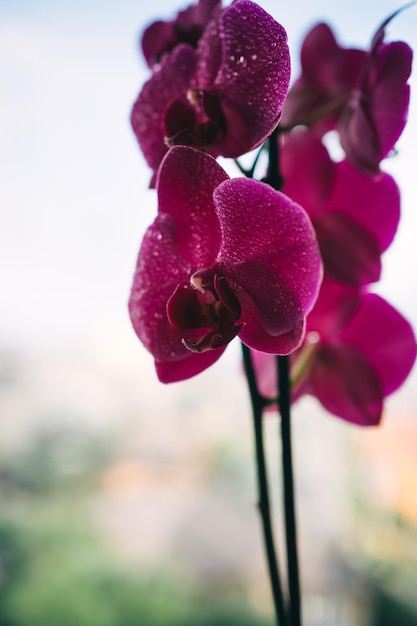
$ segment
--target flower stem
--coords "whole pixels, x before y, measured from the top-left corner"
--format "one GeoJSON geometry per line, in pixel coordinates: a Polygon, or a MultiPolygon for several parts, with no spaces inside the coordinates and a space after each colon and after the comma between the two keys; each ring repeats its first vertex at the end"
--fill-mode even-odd
{"type": "Polygon", "coordinates": [[[276,190],[281,190],[283,186],[283,178],[280,172],[279,145],[279,141],[278,137],[279,131],[279,126],[273,132],[268,139],[268,152],[269,154],[267,176],[262,180],[276,190]]]}
{"type": "Polygon", "coordinates": [[[287,620],[281,583],[277,560],[271,520],[268,482],[265,457],[263,430],[263,416],[264,400],[258,390],[253,366],[249,348],[242,344],[244,366],[249,390],[252,408],[255,440],[256,461],[258,488],[258,507],[262,521],[263,535],[275,612],[277,626],[287,626],[287,620]]]}
{"type": "Polygon", "coordinates": [[[285,527],[287,558],[288,584],[290,603],[290,626],[301,626],[301,609],[299,575],[297,547],[295,507],[291,436],[290,391],[289,356],[277,356],[278,373],[279,407],[281,418],[281,428],[283,475],[283,483],[285,518],[285,527]]]}
{"type": "Polygon", "coordinates": [[[249,178],[253,178],[256,167],[259,159],[264,149],[264,145],[262,145],[259,149],[256,155],[252,165],[249,169],[243,167],[241,163],[240,163],[238,159],[235,159],[234,161],[240,172],[245,176],[249,178]]]}

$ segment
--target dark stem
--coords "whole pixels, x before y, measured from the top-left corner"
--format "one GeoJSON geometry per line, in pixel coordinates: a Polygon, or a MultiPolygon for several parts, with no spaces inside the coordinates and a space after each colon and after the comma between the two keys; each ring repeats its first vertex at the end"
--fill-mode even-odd
{"type": "MultiPolygon", "coordinates": [[[[285,527],[288,581],[289,601],[289,616],[290,626],[301,626],[301,614],[300,591],[298,562],[294,492],[291,440],[291,414],[290,369],[288,356],[277,356],[279,408],[281,416],[281,429],[283,476],[283,486],[285,518],[285,527]]],[[[265,181],[277,190],[282,189],[284,181],[280,171],[279,152],[279,131],[278,126],[269,138],[268,146],[269,150],[269,159],[267,175],[265,181]]]]}
{"type": "Polygon", "coordinates": [[[283,178],[280,172],[279,151],[279,131],[277,127],[268,139],[268,150],[269,154],[267,176],[262,180],[277,190],[281,190],[283,186],[283,178]]]}
{"type": "Polygon", "coordinates": [[[283,466],[283,483],[285,518],[285,527],[287,558],[288,584],[290,603],[290,626],[301,626],[301,606],[298,562],[294,494],[294,487],[291,438],[291,422],[290,407],[291,403],[290,390],[290,365],[288,356],[277,356],[277,363],[278,373],[279,407],[281,418],[282,458],[283,466]]]}
{"type": "Polygon", "coordinates": [[[249,178],[253,178],[256,167],[260,157],[264,149],[265,144],[263,144],[259,149],[252,164],[252,166],[248,169],[244,168],[241,164],[238,159],[235,159],[234,161],[236,165],[242,174],[249,178]]]}
{"type": "Polygon", "coordinates": [[[276,618],[277,626],[287,626],[287,620],[277,560],[272,528],[267,474],[265,456],[263,430],[263,410],[265,403],[258,390],[253,366],[249,348],[242,344],[244,366],[249,390],[252,408],[255,440],[256,460],[258,488],[258,506],[262,523],[264,541],[276,618]]]}

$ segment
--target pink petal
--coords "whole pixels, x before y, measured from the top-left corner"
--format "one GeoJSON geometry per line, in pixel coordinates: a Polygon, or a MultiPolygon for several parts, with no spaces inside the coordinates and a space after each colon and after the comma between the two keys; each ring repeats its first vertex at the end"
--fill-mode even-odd
{"type": "Polygon", "coordinates": [[[344,213],[333,211],[321,216],[314,221],[314,225],[321,254],[323,259],[324,273],[326,277],[357,287],[377,281],[380,277],[381,269],[380,251],[376,241],[368,231],[344,213]]]}
{"type": "Polygon", "coordinates": [[[195,67],[196,53],[194,49],[187,45],[180,45],[170,54],[164,56],[159,69],[154,71],[151,77],[144,85],[133,107],[131,115],[131,123],[139,144],[150,167],[156,171],[168,149],[164,141],[165,134],[165,113],[171,103],[177,100],[186,102],[186,96],[195,67]]]}
{"type": "Polygon", "coordinates": [[[179,253],[176,243],[176,226],[171,216],[164,214],[157,217],[154,223],[150,226],[145,234],[139,254],[129,301],[129,311],[133,327],[138,336],[144,345],[156,359],[165,360],[174,360],[188,356],[188,351],[181,341],[181,337],[169,324],[166,312],[166,305],[169,298],[174,291],[178,284],[188,284],[190,272],[189,268],[179,253]]]}
{"type": "Polygon", "coordinates": [[[167,21],[157,21],[151,24],[145,30],[142,37],[142,47],[145,58],[150,68],[160,61],[163,54],[171,52],[178,44],[185,43],[196,47],[206,25],[214,14],[216,9],[220,9],[221,0],[200,0],[197,4],[191,5],[184,10],[179,12],[175,19],[167,21]]]}
{"type": "Polygon", "coordinates": [[[156,21],[148,26],[144,31],[141,42],[143,54],[148,65],[151,69],[161,58],[162,54],[173,49],[178,42],[177,41],[175,30],[174,21],[156,21]]]}
{"type": "Polygon", "coordinates": [[[305,330],[305,321],[301,320],[294,325],[288,332],[275,336],[268,334],[264,329],[262,320],[253,312],[252,316],[247,318],[248,322],[243,326],[239,333],[239,337],[243,343],[251,348],[270,354],[274,354],[285,355],[290,354],[300,346],[304,336],[305,330]]]}
{"type": "Polygon", "coordinates": [[[393,178],[387,174],[383,174],[377,181],[370,179],[359,172],[345,160],[337,164],[335,185],[331,197],[322,212],[336,211],[344,213],[366,229],[377,242],[381,252],[385,251],[394,239],[400,215],[400,196],[398,188],[393,178]]]}
{"type": "Polygon", "coordinates": [[[320,140],[304,129],[294,131],[284,136],[281,152],[281,168],[284,181],[283,192],[304,208],[312,220],[321,213],[323,207],[331,194],[334,185],[336,172],[336,164],[331,160],[327,150],[320,140]]]}
{"type": "Polygon", "coordinates": [[[213,192],[220,183],[228,179],[228,175],[212,157],[194,149],[181,146],[174,146],[167,154],[162,164],[157,182],[159,205],[159,211],[170,214],[174,219],[177,226],[177,245],[181,254],[190,264],[195,271],[212,265],[218,253],[220,245],[220,227],[213,200],[213,192]]]}
{"type": "Polygon", "coordinates": [[[220,98],[222,110],[226,120],[227,131],[223,140],[210,151],[214,156],[221,155],[229,157],[236,157],[260,145],[276,126],[288,89],[290,74],[290,58],[285,30],[272,17],[256,4],[247,0],[238,0],[225,9],[221,14],[217,25],[213,24],[205,31],[199,46],[199,60],[195,82],[196,89],[211,90],[220,98]]]}
{"type": "Polygon", "coordinates": [[[345,152],[347,161],[360,173],[370,178],[378,178],[380,173],[379,166],[381,158],[381,149],[376,131],[361,101],[361,93],[355,92],[350,100],[345,107],[341,116],[339,131],[341,145],[345,152]]]}
{"type": "MultiPolygon", "coordinates": [[[[284,124],[293,123],[297,121],[301,123],[313,112],[319,108],[341,99],[353,89],[359,77],[366,53],[357,49],[347,49],[339,46],[329,26],[323,23],[319,23],[311,29],[304,40],[301,52],[302,75],[294,84],[290,90],[284,107],[282,120],[284,124]]],[[[313,123],[311,129],[319,137],[336,126],[340,110],[336,109],[333,113],[313,123]]]]}
{"type": "Polygon", "coordinates": [[[361,293],[356,288],[340,283],[325,278],[321,285],[318,298],[312,310],[307,318],[307,333],[314,331],[318,333],[320,337],[327,341],[332,338],[337,337],[353,316],[359,307],[362,299],[361,293]]]}
{"type": "Polygon", "coordinates": [[[184,358],[174,361],[155,361],[155,367],[159,380],[163,383],[172,383],[188,379],[200,373],[209,367],[219,359],[225,350],[225,347],[213,350],[202,353],[193,353],[188,351],[184,358]]]}
{"type": "Polygon", "coordinates": [[[370,53],[365,78],[359,86],[354,97],[344,111],[340,121],[340,139],[348,160],[365,175],[375,177],[379,176],[379,164],[393,149],[406,124],[410,92],[410,88],[407,81],[411,71],[412,51],[408,45],[402,42],[394,42],[389,44],[378,44],[370,53]]]}
{"type": "Polygon", "coordinates": [[[349,422],[363,426],[373,426],[379,423],[381,416],[383,404],[383,389],[378,376],[374,369],[357,349],[350,345],[344,344],[318,346],[311,365],[310,376],[311,391],[329,412],[349,422]]]}
{"type": "Polygon", "coordinates": [[[372,116],[377,130],[380,147],[380,158],[386,157],[394,147],[406,124],[410,93],[410,87],[406,84],[411,72],[412,54],[411,48],[403,42],[394,42],[386,45],[382,45],[378,52],[378,66],[375,71],[378,75],[378,79],[372,87],[372,116]]]}
{"type": "MultiPolygon", "coordinates": [[[[251,353],[258,389],[262,396],[270,400],[275,400],[278,396],[278,373],[276,356],[251,349],[251,353]]],[[[307,393],[309,393],[308,378],[303,378],[298,380],[296,385],[291,388],[291,402],[294,403],[301,397],[307,393]]],[[[302,349],[291,353],[291,364],[297,363],[298,356],[302,349]]],[[[275,401],[275,404],[269,404],[265,410],[277,410],[277,405],[275,401]]]]}
{"type": "Polygon", "coordinates": [[[356,347],[362,353],[378,374],[385,395],[392,393],[405,381],[415,361],[416,355],[416,341],[412,327],[406,319],[388,303],[376,294],[366,294],[363,299],[361,307],[341,334],[339,339],[356,347]]]}
{"type": "Polygon", "coordinates": [[[256,378],[258,389],[261,395],[267,398],[277,398],[277,383],[278,377],[276,363],[276,356],[252,349],[251,352],[251,356],[256,378]]]}
{"type": "MultiPolygon", "coordinates": [[[[313,229],[305,211],[283,194],[262,183],[250,179],[236,178],[222,183],[213,193],[222,233],[222,240],[218,262],[224,275],[245,290],[258,309],[265,331],[273,337],[290,332],[312,308],[321,282],[321,261],[313,229]]],[[[245,311],[246,302],[241,301],[243,322],[250,318],[250,313],[245,311]]]]}
{"type": "Polygon", "coordinates": [[[365,52],[357,49],[347,49],[338,45],[334,35],[329,26],[324,23],[320,23],[311,29],[304,41],[301,52],[301,63],[306,80],[327,95],[328,99],[335,98],[349,91],[356,84],[365,56],[365,52]]]}

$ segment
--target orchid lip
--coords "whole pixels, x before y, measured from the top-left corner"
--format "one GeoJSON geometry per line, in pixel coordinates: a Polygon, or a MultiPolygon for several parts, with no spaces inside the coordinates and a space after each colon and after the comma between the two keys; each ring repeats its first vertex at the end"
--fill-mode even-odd
{"type": "Polygon", "coordinates": [[[191,286],[177,286],[167,303],[167,315],[170,325],[182,335],[181,340],[184,346],[192,352],[201,352],[222,347],[231,341],[239,332],[244,324],[236,324],[241,315],[241,309],[237,298],[224,278],[215,274],[210,282],[204,280],[203,276],[192,275],[190,279],[191,286]]]}
{"type": "Polygon", "coordinates": [[[226,133],[226,124],[218,95],[214,93],[198,89],[187,90],[186,97],[187,103],[181,99],[173,101],[165,112],[164,122],[165,126],[165,135],[164,142],[169,147],[176,145],[187,145],[207,149],[220,141],[226,133]]]}

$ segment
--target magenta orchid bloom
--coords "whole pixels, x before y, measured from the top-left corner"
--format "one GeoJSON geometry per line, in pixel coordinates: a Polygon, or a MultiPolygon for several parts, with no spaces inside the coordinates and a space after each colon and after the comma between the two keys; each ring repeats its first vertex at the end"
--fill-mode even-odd
{"type": "Polygon", "coordinates": [[[211,156],[191,148],[177,146],[168,151],[159,171],[157,185],[159,205],[158,216],[146,233],[140,250],[129,303],[130,316],[136,333],[155,359],[157,374],[162,382],[173,382],[191,377],[207,368],[221,356],[227,344],[237,335],[247,345],[258,350],[278,354],[288,354],[299,346],[303,338],[306,316],[314,304],[321,279],[321,261],[313,229],[305,211],[286,196],[263,183],[244,178],[231,179],[211,156]]]}
{"type": "Polygon", "coordinates": [[[341,144],[350,163],[360,171],[369,176],[376,176],[380,174],[379,163],[391,153],[406,124],[410,94],[410,87],[407,82],[411,72],[412,50],[406,43],[400,41],[384,44],[385,27],[398,12],[398,10],[380,27],[375,35],[360,78],[352,97],[342,111],[339,127],[341,144]]]}
{"type": "Polygon", "coordinates": [[[159,66],[144,85],[133,107],[131,120],[134,131],[149,166],[156,172],[169,147],[175,145],[186,145],[206,151],[215,157],[220,155],[235,158],[260,145],[277,125],[288,89],[290,74],[290,59],[285,30],[259,6],[249,0],[236,0],[232,5],[215,14],[200,37],[197,49],[187,44],[177,45],[170,54],[164,55],[159,66]]]}
{"type": "Polygon", "coordinates": [[[196,48],[200,38],[207,24],[216,11],[220,10],[221,4],[221,0],[199,0],[197,4],[190,5],[187,9],[180,11],[175,19],[168,21],[156,21],[146,28],[143,34],[141,42],[144,56],[150,68],[152,68],[159,63],[163,55],[172,51],[175,47],[181,43],[186,43],[196,48]]]}
{"type": "MultiPolygon", "coordinates": [[[[303,347],[292,355],[292,372],[295,382],[293,401],[305,394],[312,394],[331,413],[349,422],[363,426],[377,425],[381,419],[384,398],[400,387],[407,377],[415,361],[417,350],[416,340],[412,328],[402,315],[378,295],[369,293],[362,294],[356,290],[333,282],[324,280],[316,306],[307,319],[307,333],[303,347]]],[[[252,352],[260,390],[266,397],[277,397],[276,373],[274,360],[270,355],[252,352]]]]}
{"type": "Polygon", "coordinates": [[[398,11],[385,21],[375,35],[369,52],[355,49],[347,49],[339,46],[330,28],[325,24],[318,24],[307,35],[301,51],[302,74],[289,91],[282,118],[284,124],[306,123],[311,126],[313,132],[319,136],[332,129],[337,129],[340,134],[340,140],[348,161],[364,175],[375,177],[380,175],[379,163],[391,153],[406,123],[409,101],[410,88],[407,82],[411,72],[412,50],[405,42],[384,43],[385,28],[398,11]]]}
{"type": "Polygon", "coordinates": [[[355,286],[365,285],[379,280],[381,269],[381,255],[391,243],[395,235],[400,215],[400,197],[398,188],[393,178],[387,174],[382,174],[378,180],[373,180],[360,173],[346,161],[334,163],[321,141],[306,131],[295,130],[285,136],[281,152],[281,165],[284,181],[283,192],[304,207],[313,223],[323,260],[325,276],[355,286]]]}
{"type": "Polygon", "coordinates": [[[336,127],[339,117],[341,107],[347,102],[355,85],[357,84],[366,55],[365,51],[352,48],[344,48],[339,46],[330,27],[324,23],[319,23],[311,29],[305,38],[301,50],[301,75],[291,87],[282,113],[282,124],[307,123],[313,115],[311,126],[312,131],[319,136],[336,127]],[[327,114],[321,115],[321,110],[327,114]]]}

